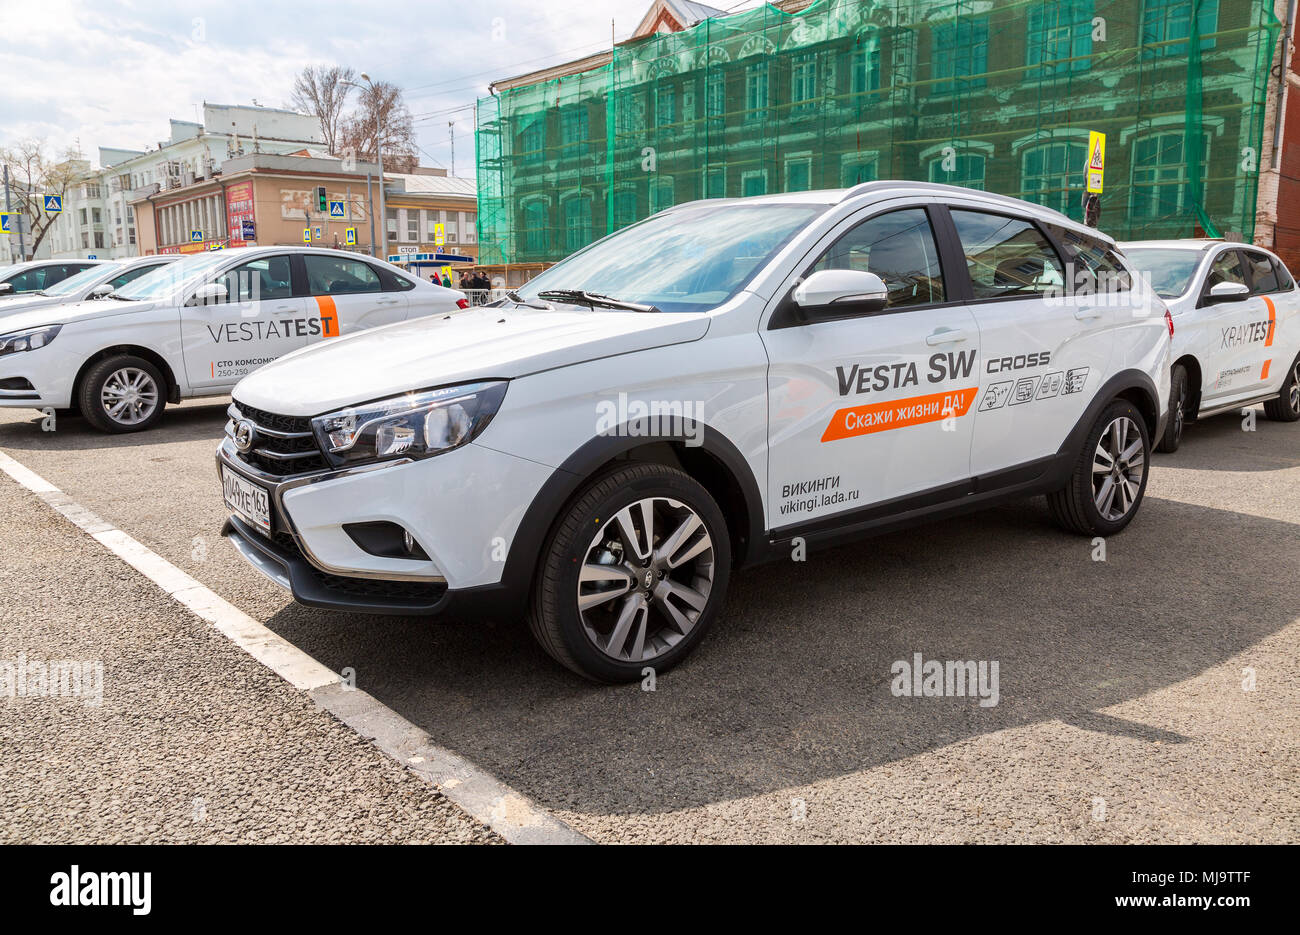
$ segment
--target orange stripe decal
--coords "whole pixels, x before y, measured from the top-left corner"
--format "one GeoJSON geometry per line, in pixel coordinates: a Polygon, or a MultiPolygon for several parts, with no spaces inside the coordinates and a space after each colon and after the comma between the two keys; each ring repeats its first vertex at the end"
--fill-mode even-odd
{"type": "Polygon", "coordinates": [[[1271,359],[1264,362],[1259,380],[1267,380],[1268,378],[1271,365],[1271,359]]]}
{"type": "Polygon", "coordinates": [[[337,310],[333,298],[329,296],[316,296],[315,300],[319,309],[323,335],[327,337],[334,337],[340,334],[337,310]]]}
{"type": "Polygon", "coordinates": [[[940,421],[950,417],[961,417],[967,413],[978,391],[978,386],[944,393],[931,394],[837,410],[832,417],[821,439],[822,442],[837,440],[926,423],[940,421]]]}
{"type": "MultiPolygon", "coordinates": [[[[1272,346],[1274,340],[1276,320],[1276,309],[1273,301],[1269,297],[1265,296],[1263,298],[1269,312],[1269,327],[1264,347],[1272,346]]],[[[1265,365],[1265,372],[1267,372],[1267,365],[1265,365]]]]}

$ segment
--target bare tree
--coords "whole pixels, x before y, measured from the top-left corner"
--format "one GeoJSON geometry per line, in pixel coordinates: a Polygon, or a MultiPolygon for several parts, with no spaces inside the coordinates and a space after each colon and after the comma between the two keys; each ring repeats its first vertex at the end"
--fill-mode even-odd
{"type": "Polygon", "coordinates": [[[389,82],[377,82],[360,89],[356,112],[343,120],[340,131],[340,151],[355,153],[358,158],[369,161],[375,161],[381,146],[388,171],[411,171],[418,163],[413,119],[402,97],[401,89],[389,82]]]}
{"type": "MultiPolygon", "coordinates": [[[[26,246],[28,254],[34,256],[58,215],[45,212],[44,196],[53,195],[65,202],[67,192],[90,167],[71,147],[56,157],[48,155],[43,139],[28,139],[0,151],[0,162],[9,167],[10,193],[14,211],[22,212],[30,227],[26,246]]],[[[0,193],[0,207],[4,204],[0,193]]]]}
{"type": "Polygon", "coordinates": [[[317,65],[305,67],[295,81],[291,100],[293,107],[317,117],[320,123],[325,145],[329,153],[337,153],[341,128],[345,120],[343,111],[351,90],[349,83],[354,81],[354,71],[350,67],[317,65]]]}

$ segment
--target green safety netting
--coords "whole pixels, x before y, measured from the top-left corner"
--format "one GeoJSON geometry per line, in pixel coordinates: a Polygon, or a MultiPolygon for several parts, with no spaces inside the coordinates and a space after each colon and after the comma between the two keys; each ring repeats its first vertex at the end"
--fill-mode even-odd
{"type": "Polygon", "coordinates": [[[881,178],[939,181],[1023,197],[1080,218],[1090,130],[1107,134],[1101,227],[1120,239],[1210,235],[1251,239],[1270,69],[1279,25],[1267,0],[819,0],[794,15],[768,5],[615,47],[608,65],[482,98],[477,115],[480,256],[483,263],[551,261],[671,204],[702,198],[841,187],[881,178]]]}

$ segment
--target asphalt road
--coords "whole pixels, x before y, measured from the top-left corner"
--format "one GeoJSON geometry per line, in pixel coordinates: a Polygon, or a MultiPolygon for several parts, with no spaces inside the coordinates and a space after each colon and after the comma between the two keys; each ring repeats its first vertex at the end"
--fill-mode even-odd
{"type": "MultiPolygon", "coordinates": [[[[1296,842],[1300,837],[1300,427],[1259,420],[1251,433],[1232,415],[1193,427],[1178,454],[1157,456],[1142,513],[1096,562],[1092,542],[1056,531],[1041,498],[738,574],[723,618],[689,661],[658,679],[656,688],[591,686],[554,665],[532,642],[524,625],[363,617],[304,609],[252,571],[217,534],[224,516],[212,455],[224,421],[223,400],[172,408],[160,429],[145,436],[107,437],[72,418],[47,434],[36,413],[0,410],[0,448],[334,670],[354,668],[358,686],[584,833],[602,841],[1119,842],[1296,842]],[[998,662],[999,704],[985,707],[972,698],[897,697],[890,691],[892,662],[928,659],[998,662]]],[[[5,598],[50,633],[71,630],[120,601],[116,590],[72,580],[32,605],[23,596],[39,574],[62,564],[56,516],[0,556],[5,598]]],[[[247,709],[252,664],[215,640],[193,646],[183,662],[128,634],[121,643],[161,685],[159,712],[179,702],[188,679],[225,680],[210,710],[247,709]]],[[[290,812],[330,792],[328,777],[311,772],[280,782],[279,755],[246,731],[212,725],[205,737],[241,762],[258,764],[258,795],[290,812]]],[[[55,814],[79,788],[62,760],[46,765],[41,783],[0,793],[0,818],[17,807],[55,814]]],[[[117,625],[150,632],[177,628],[175,607],[162,602],[117,625]]],[[[308,748],[342,741],[315,727],[293,741],[308,748]]],[[[0,476],[0,497],[9,511],[26,496],[0,476]]],[[[28,727],[29,756],[55,743],[28,727]]],[[[402,794],[385,767],[373,793],[402,794]]],[[[472,833],[443,815],[448,837],[472,833]]],[[[77,719],[68,731],[96,730],[77,719]]]]}

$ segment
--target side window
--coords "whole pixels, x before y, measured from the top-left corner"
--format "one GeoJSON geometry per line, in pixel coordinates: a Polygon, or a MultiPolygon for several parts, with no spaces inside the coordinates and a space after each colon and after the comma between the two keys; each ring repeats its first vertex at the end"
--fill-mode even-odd
{"type": "Polygon", "coordinates": [[[292,288],[289,255],[256,258],[215,277],[213,281],[225,284],[227,289],[227,301],[244,303],[292,297],[292,288]]]}
{"type": "Polygon", "coordinates": [[[1227,250],[1220,254],[1213,262],[1205,284],[1205,291],[1207,295],[1210,288],[1221,283],[1228,282],[1246,284],[1239,253],[1235,250],[1227,250]]]}
{"type": "Polygon", "coordinates": [[[1067,265],[1066,276],[1068,291],[1084,294],[1124,292],[1130,290],[1132,285],[1130,273],[1112,246],[1101,240],[1075,230],[1049,225],[1048,229],[1063,249],[1067,265]]]}
{"type": "Polygon", "coordinates": [[[47,277],[53,267],[39,267],[21,272],[7,280],[12,285],[11,294],[29,292],[42,289],[57,282],[59,278],[47,277]]]}
{"type": "Polygon", "coordinates": [[[1055,250],[1036,226],[1025,220],[978,211],[952,208],[951,213],[967,263],[975,299],[1037,295],[1048,291],[1059,292],[1064,286],[1064,272],[1055,250]]]}
{"type": "Polygon", "coordinates": [[[379,292],[383,290],[377,271],[364,262],[345,258],[321,255],[307,254],[304,259],[310,295],[316,296],[379,292]]]}
{"type": "Polygon", "coordinates": [[[809,271],[814,272],[826,269],[851,269],[873,272],[883,280],[889,291],[888,308],[926,305],[944,301],[945,290],[934,236],[926,213],[922,208],[896,211],[870,218],[849,230],[826,250],[809,271]]]}
{"type": "Polygon", "coordinates": [[[1270,258],[1263,254],[1247,251],[1245,256],[1250,268],[1252,286],[1251,295],[1257,295],[1275,292],[1280,288],[1277,276],[1270,258]]]}
{"type": "Polygon", "coordinates": [[[108,282],[116,289],[121,287],[148,273],[152,273],[165,264],[154,264],[135,268],[122,273],[108,282]]]}
{"type": "Polygon", "coordinates": [[[381,282],[383,291],[391,292],[396,291],[407,291],[415,287],[414,282],[404,276],[399,275],[381,267],[370,266],[371,270],[375,272],[381,282]]]}
{"type": "Polygon", "coordinates": [[[1289,290],[1293,289],[1295,285],[1294,281],[1286,267],[1281,261],[1274,260],[1273,263],[1275,274],[1278,280],[1279,290],[1289,290]]]}

